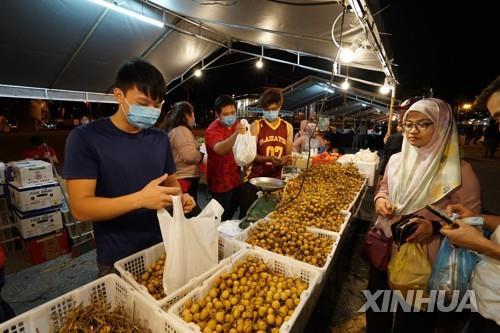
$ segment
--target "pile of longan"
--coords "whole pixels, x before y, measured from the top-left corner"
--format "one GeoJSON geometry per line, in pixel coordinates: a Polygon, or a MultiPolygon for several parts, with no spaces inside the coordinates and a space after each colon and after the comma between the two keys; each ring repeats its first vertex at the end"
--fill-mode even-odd
{"type": "Polygon", "coordinates": [[[236,263],[232,271],[228,273],[223,273],[216,278],[207,295],[194,302],[189,300],[185,303],[181,316],[185,322],[192,322],[199,326],[203,333],[222,332],[226,333],[255,332],[262,333],[266,332],[277,333],[281,325],[289,319],[300,302],[301,295],[308,287],[308,283],[298,278],[294,278],[274,273],[261,259],[250,255],[236,263]]]}

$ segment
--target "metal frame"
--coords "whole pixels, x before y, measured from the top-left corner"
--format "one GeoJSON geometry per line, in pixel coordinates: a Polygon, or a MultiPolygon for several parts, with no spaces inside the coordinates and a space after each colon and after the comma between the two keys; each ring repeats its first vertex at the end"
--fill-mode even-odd
{"type": "MultiPolygon", "coordinates": [[[[195,19],[185,17],[166,8],[147,0],[140,0],[143,2],[189,23],[199,28],[199,33],[194,33],[181,28],[173,24],[163,22],[166,26],[180,33],[186,34],[218,45],[232,51],[268,60],[299,67],[331,76],[333,72],[300,64],[300,56],[308,56],[322,59],[333,62],[336,60],[332,57],[326,57],[288,49],[279,48],[272,45],[261,44],[257,45],[247,41],[235,39],[212,28],[195,19]],[[297,55],[297,62],[292,62],[274,57],[264,56],[263,51],[264,46],[277,50],[288,52],[297,55]],[[232,47],[232,43],[237,41],[245,43],[250,45],[261,46],[262,50],[261,54],[236,49],[232,47]],[[228,42],[224,43],[203,35],[203,30],[209,31],[223,38],[228,42]]],[[[365,9],[364,14],[364,19],[359,21],[365,31],[370,31],[373,39],[368,38],[373,50],[384,68],[383,70],[386,75],[386,66],[390,73],[389,77],[395,81],[394,75],[391,67],[385,59],[385,51],[382,44],[373,30],[376,26],[369,11],[365,9]],[[383,54],[379,52],[382,50],[383,54]]],[[[240,25],[228,24],[216,21],[207,21],[213,23],[243,29],[248,29],[286,35],[298,38],[307,38],[317,40],[325,41],[324,39],[308,36],[278,31],[254,27],[240,25]]],[[[338,73],[333,73],[337,76],[359,82],[365,84],[380,87],[384,84],[377,83],[338,73]]],[[[356,66],[350,66],[362,69],[376,71],[380,71],[370,67],[357,64],[356,66]]],[[[353,8],[357,0],[349,0],[353,8]]],[[[194,64],[180,76],[185,75],[195,64],[194,64]]],[[[178,79],[177,77],[169,82],[169,84],[178,79]]],[[[364,9],[367,5],[363,3],[364,9]]]]}
{"type": "Polygon", "coordinates": [[[110,103],[117,104],[112,94],[66,90],[32,87],[24,86],[6,85],[0,84],[0,97],[34,99],[53,100],[74,101],[104,103],[110,103]]]}

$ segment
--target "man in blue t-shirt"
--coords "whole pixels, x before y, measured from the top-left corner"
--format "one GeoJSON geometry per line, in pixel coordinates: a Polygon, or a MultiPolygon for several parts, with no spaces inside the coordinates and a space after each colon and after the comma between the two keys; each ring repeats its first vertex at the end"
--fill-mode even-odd
{"type": "Polygon", "coordinates": [[[162,241],[156,211],[171,204],[173,195],[181,195],[185,212],[191,211],[195,206],[195,200],[187,194],[183,194],[175,175],[175,166],[170,144],[167,134],[160,130],[152,127],[158,119],[166,90],[166,84],[162,75],[154,66],[142,60],[132,60],[119,69],[113,93],[120,106],[114,115],[74,129],[67,138],[63,174],[66,179],[71,210],[74,217],[82,221],[93,221],[97,248],[97,259],[100,276],[112,272],[115,261],[162,241]]]}

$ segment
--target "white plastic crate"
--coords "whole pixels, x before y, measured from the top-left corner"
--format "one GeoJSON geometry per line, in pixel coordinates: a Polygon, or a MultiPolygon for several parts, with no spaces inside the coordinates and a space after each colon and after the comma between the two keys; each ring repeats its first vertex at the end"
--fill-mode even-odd
{"type": "Polygon", "coordinates": [[[367,177],[368,182],[368,186],[374,186],[376,177],[378,173],[378,167],[379,163],[378,161],[372,162],[366,162],[360,161],[355,163],[360,173],[366,177],[367,177]]]}
{"type": "MultiPolygon", "coordinates": [[[[140,276],[146,271],[148,267],[152,265],[158,260],[160,256],[165,255],[165,250],[163,242],[132,255],[117,261],[114,265],[115,269],[119,272],[121,277],[147,298],[151,302],[156,305],[162,307],[167,308],[177,300],[186,294],[195,286],[199,279],[204,279],[211,275],[217,266],[198,277],[194,278],[184,286],[162,299],[157,300],[148,292],[147,288],[136,281],[132,275],[140,276]]],[[[238,242],[219,238],[219,260],[229,257],[246,246],[238,242]]]]}
{"type": "Polygon", "coordinates": [[[301,294],[300,301],[289,320],[283,323],[280,328],[280,332],[302,332],[312,312],[314,305],[310,301],[310,297],[314,292],[318,285],[319,277],[319,272],[308,265],[281,255],[274,254],[267,251],[251,249],[244,249],[230,258],[231,259],[218,265],[218,269],[207,279],[201,284],[176,303],[169,309],[168,313],[176,317],[177,319],[184,327],[183,332],[201,332],[199,326],[193,323],[187,323],[183,321],[181,316],[186,301],[190,300],[196,302],[207,295],[209,290],[213,285],[215,280],[220,274],[232,272],[234,268],[234,263],[245,258],[250,255],[260,259],[270,268],[273,273],[301,279],[309,284],[307,289],[301,294]]]}
{"type": "Polygon", "coordinates": [[[359,198],[361,193],[367,184],[368,180],[368,179],[365,178],[365,179],[352,202],[351,202],[346,210],[352,213],[352,210],[357,202],[359,198]]]}
{"type": "Polygon", "coordinates": [[[140,319],[142,324],[154,332],[177,332],[174,330],[167,330],[166,327],[175,326],[175,322],[168,325],[169,317],[164,315],[160,309],[156,308],[152,305],[139,293],[124,281],[114,274],[110,274],[96,280],[22,314],[0,325],[0,332],[5,333],[48,333],[53,332],[55,326],[59,326],[64,323],[69,312],[81,303],[87,305],[94,300],[103,299],[114,306],[122,304],[130,317],[140,319]]]}
{"type": "MultiPolygon", "coordinates": [[[[322,267],[315,266],[311,264],[300,261],[291,257],[284,256],[289,259],[308,266],[320,272],[319,281],[321,282],[325,277],[330,266],[336,250],[338,243],[340,239],[340,234],[338,233],[316,228],[310,227],[306,227],[307,231],[318,235],[323,238],[328,238],[333,241],[332,248],[328,255],[324,266],[322,267]]],[[[279,255],[271,251],[262,248],[258,246],[254,246],[245,242],[250,231],[254,229],[258,225],[264,223],[268,223],[271,221],[267,218],[263,218],[265,219],[260,220],[253,224],[248,228],[244,230],[241,234],[235,238],[236,241],[243,242],[248,246],[264,251],[268,253],[279,255]]]]}

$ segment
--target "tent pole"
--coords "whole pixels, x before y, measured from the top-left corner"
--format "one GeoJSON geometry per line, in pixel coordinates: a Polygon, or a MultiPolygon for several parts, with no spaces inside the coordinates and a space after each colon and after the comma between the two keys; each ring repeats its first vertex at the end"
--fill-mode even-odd
{"type": "Polygon", "coordinates": [[[392,89],[390,104],[389,115],[388,129],[387,133],[387,137],[391,135],[392,131],[392,121],[394,108],[394,104],[396,92],[396,88],[395,85],[392,89]]]}

